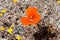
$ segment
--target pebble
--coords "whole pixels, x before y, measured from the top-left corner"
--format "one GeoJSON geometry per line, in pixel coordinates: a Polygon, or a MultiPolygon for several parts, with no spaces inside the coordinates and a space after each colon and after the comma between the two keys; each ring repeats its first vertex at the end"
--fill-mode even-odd
{"type": "Polygon", "coordinates": [[[0,39],[3,40],[9,40],[5,38],[2,38],[4,39],[0,39]]]}
{"type": "Polygon", "coordinates": [[[59,40],[60,40],[60,33],[57,38],[59,40]]]}
{"type": "Polygon", "coordinates": [[[0,7],[0,11],[2,8],[3,7],[0,7]]]}
{"type": "Polygon", "coordinates": [[[0,26],[4,25],[2,24],[4,23],[0,21],[0,26]]]}
{"type": "Polygon", "coordinates": [[[60,28],[60,23],[58,26],[59,30],[60,28]]]}
{"type": "Polygon", "coordinates": [[[27,2],[30,0],[25,0],[27,2]]]}

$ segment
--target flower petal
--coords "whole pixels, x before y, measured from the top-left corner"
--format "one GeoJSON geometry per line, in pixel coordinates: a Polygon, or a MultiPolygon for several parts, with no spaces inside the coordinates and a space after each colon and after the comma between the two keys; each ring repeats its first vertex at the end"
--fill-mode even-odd
{"type": "Polygon", "coordinates": [[[38,12],[37,8],[31,7],[30,7],[26,9],[26,12],[28,16],[32,14],[33,15],[37,13],[38,13],[38,12]]]}
{"type": "Polygon", "coordinates": [[[37,14],[34,19],[31,20],[33,20],[32,23],[33,24],[37,25],[36,24],[41,20],[41,15],[37,14]]]}
{"type": "Polygon", "coordinates": [[[30,20],[26,17],[22,17],[21,20],[22,24],[25,25],[30,25],[30,20]]]}

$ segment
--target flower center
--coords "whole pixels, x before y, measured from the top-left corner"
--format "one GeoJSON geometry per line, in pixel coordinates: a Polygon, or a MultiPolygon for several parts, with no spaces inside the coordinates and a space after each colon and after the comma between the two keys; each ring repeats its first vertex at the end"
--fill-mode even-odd
{"type": "Polygon", "coordinates": [[[34,18],[35,17],[30,16],[29,20],[32,22],[34,18]]]}
{"type": "Polygon", "coordinates": [[[34,17],[30,16],[30,20],[31,19],[34,17]]]}

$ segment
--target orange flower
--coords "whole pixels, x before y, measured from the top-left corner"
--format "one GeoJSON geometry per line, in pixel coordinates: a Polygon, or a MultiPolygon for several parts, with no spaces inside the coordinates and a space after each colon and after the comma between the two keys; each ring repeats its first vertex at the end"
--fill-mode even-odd
{"type": "Polygon", "coordinates": [[[39,15],[37,9],[33,7],[30,7],[26,9],[26,11],[27,17],[22,17],[21,20],[22,24],[27,25],[33,24],[36,25],[41,19],[41,15],[39,15]]]}
{"type": "Polygon", "coordinates": [[[21,20],[22,24],[25,25],[29,25],[30,24],[30,20],[28,18],[24,17],[22,17],[21,20]]]}

